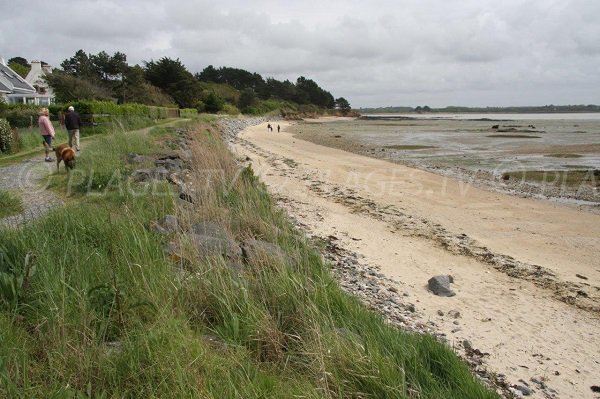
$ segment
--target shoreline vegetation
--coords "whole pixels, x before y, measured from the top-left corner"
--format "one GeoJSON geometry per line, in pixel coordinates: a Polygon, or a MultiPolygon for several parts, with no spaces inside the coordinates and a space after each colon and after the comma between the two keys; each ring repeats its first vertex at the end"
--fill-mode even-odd
{"type": "Polygon", "coordinates": [[[241,168],[223,143],[216,117],[201,117],[191,121],[131,133],[119,128],[88,142],[72,175],[51,173],[50,189],[69,200],[40,218],[15,229],[0,227],[0,397],[130,397],[287,398],[291,397],[324,398],[350,397],[497,398],[495,391],[483,386],[449,346],[430,336],[406,332],[386,323],[381,315],[369,311],[356,298],[344,293],[317,251],[307,242],[275,204],[250,167],[241,168]]]}

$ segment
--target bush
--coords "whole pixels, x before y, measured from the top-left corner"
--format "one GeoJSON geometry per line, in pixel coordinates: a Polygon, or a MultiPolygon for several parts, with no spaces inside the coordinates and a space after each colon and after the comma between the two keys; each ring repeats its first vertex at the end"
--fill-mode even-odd
{"type": "Polygon", "coordinates": [[[182,108],[184,109],[180,109],[180,117],[192,117],[197,116],[198,112],[198,110],[194,108],[182,108]]]}
{"type": "Polygon", "coordinates": [[[0,117],[6,118],[12,127],[28,127],[37,124],[38,115],[40,108],[39,106],[22,104],[17,104],[13,105],[10,105],[1,111],[0,117]]]}
{"type": "Polygon", "coordinates": [[[6,153],[10,152],[12,145],[12,131],[9,122],[5,119],[0,119],[0,153],[6,153]]]}
{"type": "Polygon", "coordinates": [[[237,107],[231,104],[227,103],[225,103],[219,113],[224,114],[230,115],[234,116],[239,114],[240,113],[237,107]]]}

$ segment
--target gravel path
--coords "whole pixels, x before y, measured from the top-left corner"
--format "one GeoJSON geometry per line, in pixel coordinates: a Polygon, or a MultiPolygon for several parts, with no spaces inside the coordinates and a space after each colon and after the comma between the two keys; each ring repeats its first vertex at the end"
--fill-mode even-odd
{"type": "Polygon", "coordinates": [[[22,198],[24,210],[21,214],[10,216],[0,219],[0,225],[12,227],[16,227],[28,221],[36,218],[46,213],[54,207],[62,205],[63,201],[56,194],[51,191],[47,190],[49,179],[49,175],[55,170],[56,166],[54,162],[50,163],[45,163],[42,157],[37,157],[31,159],[25,160],[17,164],[0,167],[0,190],[7,190],[17,194],[22,198]]]}

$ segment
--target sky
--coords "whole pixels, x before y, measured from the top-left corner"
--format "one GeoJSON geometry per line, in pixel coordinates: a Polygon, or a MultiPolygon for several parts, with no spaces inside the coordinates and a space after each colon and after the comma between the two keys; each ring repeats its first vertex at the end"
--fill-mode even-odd
{"type": "Polygon", "coordinates": [[[17,55],[30,60],[42,59],[55,67],[81,49],[88,53],[123,51],[131,65],[164,57],[177,58],[194,74],[209,65],[240,68],[278,79],[295,81],[300,75],[312,79],[334,96],[346,98],[354,108],[388,106],[422,106],[441,107],[451,105],[478,106],[600,104],[600,1],[596,0],[318,0],[219,0],[97,0],[62,1],[32,0],[19,2],[2,0],[0,4],[0,56],[6,60],[17,55]]]}

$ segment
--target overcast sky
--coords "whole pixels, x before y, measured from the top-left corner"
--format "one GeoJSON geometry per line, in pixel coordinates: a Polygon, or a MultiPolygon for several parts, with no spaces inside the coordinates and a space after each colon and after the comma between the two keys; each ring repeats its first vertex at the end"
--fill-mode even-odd
{"type": "Polygon", "coordinates": [[[312,79],[336,97],[344,96],[355,107],[402,105],[414,106],[493,105],[600,104],[600,0],[380,0],[376,1],[338,0],[253,1],[233,0],[141,0],[15,1],[1,0],[0,5],[0,56],[6,60],[15,56],[43,60],[55,66],[81,49],[89,53],[122,51],[127,55],[130,64],[163,57],[179,58],[191,72],[198,72],[208,65],[237,67],[269,77],[294,80],[301,75],[312,79]]]}

